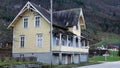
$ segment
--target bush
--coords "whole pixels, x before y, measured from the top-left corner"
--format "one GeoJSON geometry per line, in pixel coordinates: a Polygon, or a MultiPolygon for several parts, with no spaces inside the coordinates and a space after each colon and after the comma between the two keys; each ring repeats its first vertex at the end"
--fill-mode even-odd
{"type": "Polygon", "coordinates": [[[50,65],[42,65],[42,68],[50,68],[50,65]]]}
{"type": "Polygon", "coordinates": [[[14,58],[17,62],[22,61],[33,61],[33,62],[37,61],[37,58],[35,57],[16,57],[14,58]]]}
{"type": "Polygon", "coordinates": [[[11,61],[11,57],[5,57],[4,60],[4,62],[10,62],[11,61]]]}
{"type": "Polygon", "coordinates": [[[2,57],[0,57],[0,61],[3,62],[4,62],[4,58],[2,57]]]}

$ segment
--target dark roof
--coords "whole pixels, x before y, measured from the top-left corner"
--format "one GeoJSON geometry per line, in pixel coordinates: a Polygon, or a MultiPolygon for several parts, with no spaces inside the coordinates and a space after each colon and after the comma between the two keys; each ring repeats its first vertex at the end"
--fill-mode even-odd
{"type": "MultiPolygon", "coordinates": [[[[80,14],[80,8],[76,9],[72,9],[68,10],[58,11],[53,12],[53,25],[58,26],[63,28],[70,27],[77,25],[79,16],[80,14]]],[[[31,2],[32,5],[40,12],[50,21],[50,12],[40,6],[37,5],[31,2]]]]}
{"type": "Polygon", "coordinates": [[[31,2],[32,5],[40,12],[50,21],[50,15],[49,11],[48,11],[44,8],[35,4],[31,2]]]}
{"type": "Polygon", "coordinates": [[[55,22],[52,22],[56,25],[58,25],[64,27],[64,28],[69,27],[76,25],[77,25],[80,11],[80,9],[73,9],[69,10],[65,10],[61,11],[53,12],[53,19],[54,17],[53,21],[55,22]]]}

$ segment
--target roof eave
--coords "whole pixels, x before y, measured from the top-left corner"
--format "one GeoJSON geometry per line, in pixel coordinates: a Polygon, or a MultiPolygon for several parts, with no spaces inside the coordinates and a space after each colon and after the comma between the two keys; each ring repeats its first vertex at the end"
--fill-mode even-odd
{"type": "Polygon", "coordinates": [[[7,28],[8,29],[10,29],[11,26],[13,26],[13,24],[18,17],[22,12],[28,4],[30,4],[29,0],[25,5],[20,11],[17,16],[16,16],[12,22],[7,28]]]}
{"type": "Polygon", "coordinates": [[[80,13],[79,17],[82,17],[84,26],[84,28],[80,30],[86,30],[85,20],[84,17],[83,12],[81,7],[80,9],[80,13]]]}
{"type": "Polygon", "coordinates": [[[47,22],[50,23],[50,21],[40,12],[28,1],[25,5],[20,11],[18,14],[11,23],[7,28],[7,29],[11,29],[10,28],[15,26],[13,25],[15,21],[19,16],[23,11],[24,13],[24,10],[27,6],[28,5],[32,6],[35,10],[35,11],[41,15],[43,17],[44,17],[47,22]]]}

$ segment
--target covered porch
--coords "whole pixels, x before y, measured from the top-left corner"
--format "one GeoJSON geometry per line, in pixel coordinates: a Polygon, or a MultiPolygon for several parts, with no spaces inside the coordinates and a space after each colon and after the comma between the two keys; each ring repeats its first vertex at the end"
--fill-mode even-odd
{"type": "Polygon", "coordinates": [[[84,48],[88,49],[89,47],[89,41],[87,40],[82,36],[78,36],[74,34],[71,32],[60,30],[56,30],[58,29],[54,30],[53,31],[53,50],[54,48],[54,47],[59,48],[63,49],[62,48],[64,49],[66,47],[70,49],[71,48],[75,48],[79,49],[80,48],[84,48]]]}

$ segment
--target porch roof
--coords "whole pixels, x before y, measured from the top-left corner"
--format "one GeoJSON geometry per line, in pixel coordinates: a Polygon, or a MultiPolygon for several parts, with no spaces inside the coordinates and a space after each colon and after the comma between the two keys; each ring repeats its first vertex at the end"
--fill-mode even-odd
{"type": "Polygon", "coordinates": [[[71,32],[66,30],[67,31],[60,29],[55,29],[52,31],[54,34],[58,34],[62,33],[64,35],[71,35],[69,36],[77,35],[71,32]]]}

